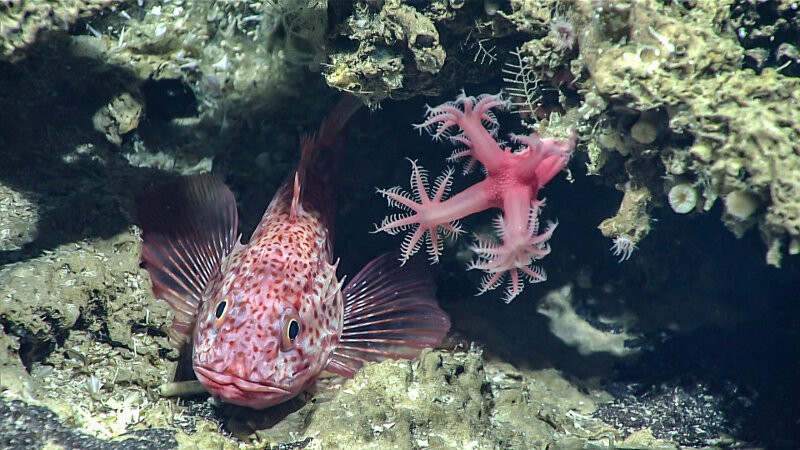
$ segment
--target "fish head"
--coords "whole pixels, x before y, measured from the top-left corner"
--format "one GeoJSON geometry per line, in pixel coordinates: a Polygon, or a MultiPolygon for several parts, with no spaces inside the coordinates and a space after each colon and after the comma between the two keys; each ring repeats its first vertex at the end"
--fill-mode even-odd
{"type": "Polygon", "coordinates": [[[327,364],[339,341],[342,327],[343,299],[340,287],[336,280],[334,265],[322,263],[328,270],[312,271],[262,270],[239,270],[223,278],[216,288],[212,287],[200,310],[193,340],[193,367],[198,378],[212,395],[231,403],[258,409],[281,403],[297,395],[310,385],[327,364]]]}

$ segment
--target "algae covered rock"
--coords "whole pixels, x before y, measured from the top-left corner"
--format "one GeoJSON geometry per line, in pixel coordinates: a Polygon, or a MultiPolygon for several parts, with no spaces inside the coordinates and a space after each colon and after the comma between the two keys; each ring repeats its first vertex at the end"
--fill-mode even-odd
{"type": "Polygon", "coordinates": [[[328,85],[356,95],[371,107],[388,98],[398,100],[408,99],[419,95],[432,96],[461,89],[465,84],[500,78],[500,64],[510,43],[515,40],[513,25],[493,2],[442,0],[426,2],[409,2],[397,0],[377,1],[360,1],[354,2],[331,2],[331,10],[335,12],[327,47],[329,60],[325,65],[324,77],[328,85]]]}
{"type": "Polygon", "coordinates": [[[145,399],[140,389],[157,387],[171,376],[177,355],[161,330],[168,326],[171,314],[164,303],[153,299],[149,294],[149,285],[138,266],[138,234],[129,231],[111,239],[67,245],[39,258],[5,266],[0,272],[0,320],[6,332],[17,338],[17,343],[7,347],[11,362],[6,365],[19,368],[23,365],[35,380],[37,389],[29,391],[32,397],[53,408],[69,410],[78,423],[89,418],[89,411],[99,413],[116,396],[118,402],[135,395],[141,399],[128,406],[132,408],[145,399]],[[100,395],[102,390],[108,390],[111,399],[100,395]]]}
{"type": "Polygon", "coordinates": [[[484,363],[480,350],[472,349],[466,352],[424,351],[416,361],[391,361],[367,366],[351,381],[347,381],[329,402],[320,403],[309,419],[305,435],[313,438],[312,448],[454,448],[536,448],[573,440],[584,444],[605,439],[615,434],[612,428],[588,416],[594,411],[594,403],[604,397],[584,394],[554,371],[547,370],[523,373],[506,364],[484,363]]]}
{"type": "Polygon", "coordinates": [[[446,54],[440,42],[440,36],[433,21],[413,7],[396,0],[389,0],[378,9],[369,2],[355,3],[353,14],[344,21],[342,33],[358,45],[355,51],[344,50],[330,52],[331,63],[325,77],[328,84],[342,90],[359,94],[365,97],[369,103],[378,102],[401,88],[412,89],[418,75],[439,73],[444,63],[446,54]]]}
{"type": "Polygon", "coordinates": [[[114,343],[134,348],[131,327],[135,324],[156,328],[162,327],[167,323],[168,313],[165,304],[148,299],[149,283],[142,275],[137,250],[139,236],[130,230],[104,242],[68,244],[51,253],[27,262],[7,265],[0,272],[0,298],[4,299],[0,305],[6,326],[17,329],[30,339],[27,358],[37,359],[42,356],[37,353],[64,340],[80,320],[83,327],[90,332],[103,333],[114,343]]]}
{"type": "MultiPolygon", "coordinates": [[[[739,218],[728,211],[722,220],[740,237],[751,225],[758,224],[769,250],[767,259],[770,264],[780,265],[781,254],[798,252],[800,193],[797,189],[800,164],[799,81],[768,67],[759,73],[741,67],[745,52],[736,37],[725,28],[730,2],[699,2],[694,9],[686,9],[653,1],[609,2],[598,10],[583,9],[590,19],[580,41],[582,63],[591,76],[584,88],[633,113],[621,113],[635,119],[621,138],[630,161],[648,159],[660,151],[665,171],[659,174],[648,164],[627,163],[626,167],[630,177],[659,191],[661,182],[654,177],[667,175],[669,184],[663,190],[678,183],[693,183],[705,199],[702,209],[709,210],[717,199],[734,192],[743,192],[754,204],[749,217],[739,218]],[[659,112],[668,119],[654,128],[648,123],[647,140],[642,138],[642,118],[659,112]],[[618,35],[627,37],[621,45],[616,42],[618,35]]],[[[601,160],[594,154],[595,164],[601,160]]]]}
{"type": "Polygon", "coordinates": [[[78,18],[88,16],[97,11],[106,8],[122,3],[118,0],[44,0],[40,1],[8,0],[0,4],[0,58],[16,58],[22,56],[14,53],[35,42],[39,33],[54,29],[62,29],[78,18]]]}
{"type": "MultiPolygon", "coordinates": [[[[87,19],[85,26],[92,32],[78,33],[72,37],[74,51],[86,57],[130,71],[140,80],[176,81],[175,92],[180,85],[187,87],[197,99],[200,116],[214,122],[223,129],[242,120],[251,120],[254,112],[283,111],[297,104],[297,100],[311,88],[316,91],[324,85],[318,75],[319,64],[323,62],[327,25],[327,2],[323,0],[287,0],[229,1],[125,2],[87,19]]],[[[124,97],[112,100],[107,115],[120,129],[116,134],[125,134],[136,114],[135,103],[124,97]]],[[[98,128],[106,128],[107,117],[98,117],[98,128]]],[[[112,141],[116,140],[113,129],[109,136],[112,141]]]]}
{"type": "Polygon", "coordinates": [[[230,442],[221,435],[194,434],[195,430],[217,429],[202,418],[180,419],[180,412],[172,401],[157,397],[157,388],[174,377],[178,354],[166,335],[172,315],[165,303],[152,297],[149,280],[139,265],[141,241],[135,227],[110,238],[67,244],[36,258],[7,265],[0,269],[0,392],[0,447],[15,448],[22,444],[41,445],[56,442],[64,448],[176,448],[179,441],[187,443],[185,448],[195,448],[199,439],[216,447],[230,442]]]}

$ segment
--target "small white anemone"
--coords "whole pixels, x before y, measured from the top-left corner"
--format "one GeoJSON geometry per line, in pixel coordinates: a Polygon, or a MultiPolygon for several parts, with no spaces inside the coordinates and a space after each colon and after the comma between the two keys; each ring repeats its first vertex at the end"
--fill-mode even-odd
{"type": "Polygon", "coordinates": [[[632,254],[637,248],[631,237],[624,235],[618,235],[614,240],[612,245],[611,250],[615,256],[619,256],[620,258],[618,262],[622,262],[628,260],[632,254]]]}
{"type": "Polygon", "coordinates": [[[572,23],[564,18],[554,17],[550,22],[550,26],[549,35],[554,39],[556,48],[559,51],[567,49],[571,50],[574,46],[576,39],[576,32],[572,23]]]}
{"type": "Polygon", "coordinates": [[[684,183],[674,185],[668,192],[668,202],[675,213],[682,214],[687,214],[695,209],[697,202],[697,192],[691,184],[684,183]]]}

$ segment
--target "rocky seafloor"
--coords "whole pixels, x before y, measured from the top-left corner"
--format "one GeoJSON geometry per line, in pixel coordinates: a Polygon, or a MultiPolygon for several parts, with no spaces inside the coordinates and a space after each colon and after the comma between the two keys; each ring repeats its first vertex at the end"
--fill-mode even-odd
{"type": "MultiPolygon", "coordinates": [[[[703,448],[800,448],[800,325],[800,187],[800,12],[793,1],[456,1],[189,1],[0,0],[0,448],[703,448]],[[335,246],[342,274],[353,274],[376,255],[401,245],[396,237],[369,233],[388,211],[374,188],[407,184],[411,157],[436,174],[445,167],[446,149],[410,128],[421,121],[425,105],[454,99],[462,87],[469,95],[506,90],[516,107],[498,117],[503,131],[563,136],[575,129],[579,144],[567,171],[547,185],[544,218],[560,222],[543,265],[549,280],[527,287],[507,306],[496,291],[476,297],[480,276],[463,269],[472,256],[467,235],[448,245],[436,272],[440,301],[454,322],[442,348],[427,350],[417,359],[368,365],[352,380],[324,379],[302,397],[262,412],[218,403],[203,395],[179,398],[161,396],[161,387],[175,378],[181,356],[167,339],[173,315],[166,303],[153,297],[148,273],[140,267],[141,231],[136,224],[136,205],[149,188],[179,175],[209,171],[224,179],[236,195],[242,231],[247,237],[282,180],[296,164],[301,133],[313,132],[343,89],[370,104],[353,118],[341,175],[335,246]],[[624,262],[608,248],[622,239],[636,248],[624,262]]],[[[491,213],[467,219],[470,230],[491,231],[491,213]]],[[[460,179],[459,190],[481,177],[460,179]]]]}

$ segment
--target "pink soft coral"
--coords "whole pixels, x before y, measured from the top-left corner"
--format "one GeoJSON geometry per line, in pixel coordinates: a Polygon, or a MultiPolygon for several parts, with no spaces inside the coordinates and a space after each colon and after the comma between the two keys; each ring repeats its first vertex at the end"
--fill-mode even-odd
{"type": "Polygon", "coordinates": [[[501,242],[476,236],[476,243],[470,248],[478,255],[468,268],[486,271],[479,294],[498,287],[507,272],[510,281],[503,300],[510,303],[523,289],[522,276],[533,282],[545,281],[545,271],[532,263],[550,253],[548,241],[557,225],[549,221],[546,231],[539,235],[539,214],[545,200],[537,200],[538,191],[566,166],[574,146],[574,137],[565,141],[541,138],[537,133],[528,136],[511,135],[511,140],[522,145],[514,150],[497,142],[498,121],[491,109],[506,109],[510,103],[499,94],[469,97],[463,93],[454,101],[433,108],[427,107],[426,121],[414,127],[429,132],[435,140],[446,138],[465,147],[454,152],[448,161],[466,160],[464,172],[469,172],[477,162],[483,166],[486,176],[484,180],[445,200],[452,183],[453,170],[449,169],[435,180],[432,195],[428,194],[427,172],[413,160],[411,183],[413,196],[398,187],[377,190],[394,206],[407,210],[407,214],[388,215],[376,230],[394,234],[407,229],[413,229],[403,241],[401,259],[403,263],[419,250],[424,235],[432,262],[437,262],[442,249],[440,234],[455,237],[462,232],[458,219],[491,208],[500,208],[503,212],[495,221],[495,227],[501,242]]]}

